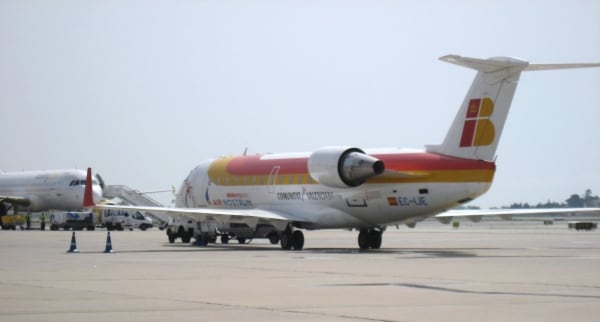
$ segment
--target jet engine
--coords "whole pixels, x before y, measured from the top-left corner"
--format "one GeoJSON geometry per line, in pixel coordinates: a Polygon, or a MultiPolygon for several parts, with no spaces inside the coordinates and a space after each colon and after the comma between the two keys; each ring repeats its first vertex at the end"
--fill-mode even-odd
{"type": "Polygon", "coordinates": [[[382,161],[366,154],[360,149],[352,147],[342,147],[334,146],[321,148],[311,154],[308,160],[308,169],[309,173],[313,179],[322,184],[330,187],[341,188],[356,187],[361,185],[367,179],[382,173],[385,168],[382,161]]]}

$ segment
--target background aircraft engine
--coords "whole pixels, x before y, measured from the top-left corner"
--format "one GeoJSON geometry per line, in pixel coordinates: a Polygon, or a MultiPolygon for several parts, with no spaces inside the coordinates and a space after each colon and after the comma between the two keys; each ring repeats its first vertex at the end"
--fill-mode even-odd
{"type": "Polygon", "coordinates": [[[341,188],[356,187],[361,185],[367,179],[382,173],[385,168],[383,162],[373,157],[366,154],[360,149],[352,147],[325,147],[319,149],[311,154],[308,160],[308,169],[312,178],[322,184],[331,187],[341,188]]]}

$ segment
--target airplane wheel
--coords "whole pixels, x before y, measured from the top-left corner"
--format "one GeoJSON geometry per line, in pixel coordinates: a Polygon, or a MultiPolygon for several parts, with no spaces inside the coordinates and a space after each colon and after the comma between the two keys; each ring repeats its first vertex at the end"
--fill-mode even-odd
{"type": "Polygon", "coordinates": [[[296,250],[302,250],[302,249],[304,245],[304,236],[302,231],[298,230],[297,230],[293,232],[292,237],[292,247],[296,250]]]}
{"type": "Polygon", "coordinates": [[[358,242],[360,249],[368,249],[369,247],[369,234],[368,230],[364,229],[361,229],[358,236],[358,242]]]}
{"type": "Polygon", "coordinates": [[[246,238],[239,238],[237,239],[239,244],[245,244],[246,242],[246,238]]]}
{"type": "Polygon", "coordinates": [[[382,232],[377,230],[370,230],[368,234],[368,243],[370,248],[374,249],[378,249],[381,247],[382,241],[382,232]]]}
{"type": "Polygon", "coordinates": [[[292,233],[288,230],[287,230],[282,233],[280,242],[282,249],[286,250],[290,250],[292,247],[292,233]]]}

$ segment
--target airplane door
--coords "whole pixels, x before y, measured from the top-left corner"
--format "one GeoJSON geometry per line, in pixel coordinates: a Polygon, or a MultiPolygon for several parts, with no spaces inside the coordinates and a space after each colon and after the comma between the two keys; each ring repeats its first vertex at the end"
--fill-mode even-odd
{"type": "Polygon", "coordinates": [[[274,166],[271,171],[269,175],[268,182],[268,192],[270,193],[274,193],[276,190],[277,181],[279,172],[280,170],[280,166],[274,166]]]}

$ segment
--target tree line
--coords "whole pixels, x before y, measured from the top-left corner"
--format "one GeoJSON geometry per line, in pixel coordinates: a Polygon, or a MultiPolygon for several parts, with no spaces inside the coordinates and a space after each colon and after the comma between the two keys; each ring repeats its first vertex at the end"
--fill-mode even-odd
{"type": "Polygon", "coordinates": [[[502,206],[501,208],[515,209],[544,208],[570,208],[593,207],[600,207],[600,199],[597,195],[593,195],[591,189],[587,189],[583,195],[573,194],[563,202],[549,201],[545,203],[539,203],[534,205],[527,203],[514,203],[509,206],[502,206]]]}

